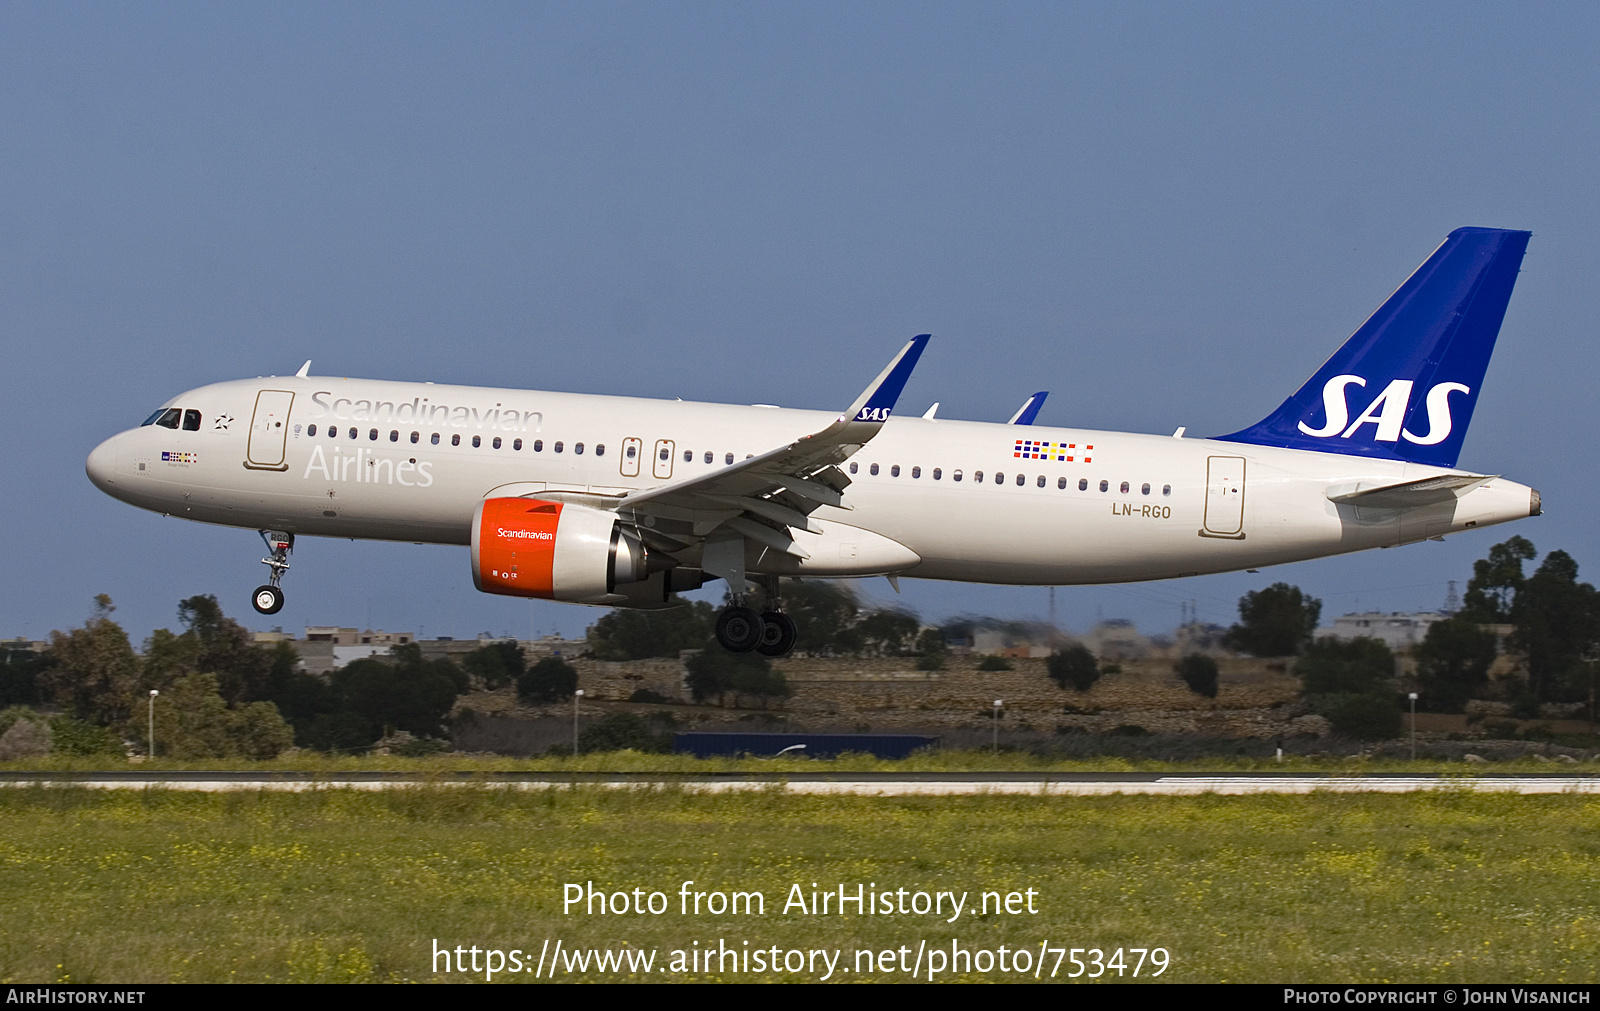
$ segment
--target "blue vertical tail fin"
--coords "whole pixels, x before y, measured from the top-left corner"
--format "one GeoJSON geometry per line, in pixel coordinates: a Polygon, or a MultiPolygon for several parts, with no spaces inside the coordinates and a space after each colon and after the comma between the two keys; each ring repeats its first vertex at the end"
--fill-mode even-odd
{"type": "Polygon", "coordinates": [[[1311,378],[1270,416],[1245,430],[1216,438],[1242,443],[1401,460],[1443,467],[1455,466],[1531,232],[1483,228],[1461,228],[1451,232],[1444,242],[1311,378]]]}

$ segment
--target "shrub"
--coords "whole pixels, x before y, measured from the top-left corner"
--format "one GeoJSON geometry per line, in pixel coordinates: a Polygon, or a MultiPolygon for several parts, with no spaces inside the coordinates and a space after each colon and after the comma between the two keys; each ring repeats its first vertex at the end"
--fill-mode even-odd
{"type": "Polygon", "coordinates": [[[1381,740],[1394,738],[1400,735],[1402,728],[1402,710],[1393,695],[1385,693],[1348,693],[1323,696],[1316,700],[1316,708],[1329,722],[1334,732],[1341,736],[1363,740],[1381,740]]]}
{"type": "Polygon", "coordinates": [[[51,731],[47,722],[37,718],[17,718],[0,736],[0,761],[4,761],[47,754],[51,751],[51,731]]]}
{"type": "Polygon", "coordinates": [[[1064,689],[1070,686],[1080,692],[1087,692],[1099,678],[1101,673],[1091,652],[1079,643],[1052,652],[1046,663],[1048,675],[1064,689]]]}
{"type": "Polygon", "coordinates": [[[1014,669],[1012,663],[1005,658],[997,655],[984,656],[976,668],[980,671],[1006,671],[1014,669]]]}
{"type": "Polygon", "coordinates": [[[629,696],[628,701],[638,703],[671,703],[672,699],[664,695],[649,689],[641,688],[636,690],[629,696]]]}
{"type": "Polygon", "coordinates": [[[1217,663],[1213,658],[1200,654],[1190,654],[1176,663],[1175,668],[1176,675],[1195,693],[1207,698],[1214,698],[1218,695],[1219,679],[1219,672],[1217,663]]]}
{"type": "Polygon", "coordinates": [[[613,713],[583,729],[579,736],[579,750],[585,753],[623,750],[628,749],[650,753],[665,753],[671,750],[671,734],[657,734],[647,721],[632,713],[613,713]]]}

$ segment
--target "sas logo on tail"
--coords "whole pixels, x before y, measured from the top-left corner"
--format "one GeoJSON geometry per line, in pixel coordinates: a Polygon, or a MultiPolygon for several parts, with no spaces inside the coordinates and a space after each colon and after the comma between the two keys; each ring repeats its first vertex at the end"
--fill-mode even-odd
{"type": "Polygon", "coordinates": [[[1306,435],[1317,438],[1352,438],[1364,424],[1373,424],[1375,441],[1397,442],[1401,438],[1418,445],[1429,446],[1443,442],[1451,433],[1453,422],[1450,411],[1449,397],[1453,393],[1471,393],[1470,388],[1460,383],[1449,382],[1437,384],[1427,391],[1425,401],[1429,428],[1426,433],[1419,435],[1402,428],[1410,404],[1414,384],[1412,380],[1394,380],[1351,422],[1346,392],[1351,385],[1366,387],[1367,379],[1353,375],[1338,375],[1327,381],[1322,392],[1326,420],[1322,428],[1312,428],[1303,421],[1298,423],[1299,430],[1306,435]]]}
{"type": "Polygon", "coordinates": [[[854,420],[859,421],[867,421],[886,422],[891,417],[892,407],[866,407],[859,411],[854,420]]]}

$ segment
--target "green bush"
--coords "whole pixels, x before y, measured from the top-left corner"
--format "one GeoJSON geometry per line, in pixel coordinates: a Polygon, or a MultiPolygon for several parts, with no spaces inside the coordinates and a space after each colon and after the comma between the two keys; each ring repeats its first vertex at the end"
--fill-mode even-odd
{"type": "Polygon", "coordinates": [[[1175,664],[1175,671],[1178,677],[1183,680],[1192,692],[1207,698],[1216,698],[1219,687],[1219,670],[1216,661],[1211,657],[1201,654],[1190,654],[1175,664]]]}
{"type": "Polygon", "coordinates": [[[616,751],[628,749],[649,753],[668,753],[671,748],[671,734],[656,733],[647,721],[632,713],[613,713],[583,729],[578,738],[579,751],[584,753],[616,751]]]}
{"type": "Polygon", "coordinates": [[[976,668],[980,671],[1005,671],[1013,669],[1013,664],[1006,658],[995,655],[988,655],[981,660],[976,668]]]}
{"type": "Polygon", "coordinates": [[[1063,688],[1071,687],[1080,692],[1087,692],[1101,676],[1101,672],[1092,653],[1079,643],[1052,652],[1046,663],[1048,675],[1063,688]]]}
{"type": "Polygon", "coordinates": [[[1362,740],[1383,740],[1395,738],[1401,734],[1403,717],[1400,705],[1391,693],[1343,693],[1318,697],[1314,703],[1316,710],[1328,720],[1334,732],[1340,736],[1362,740]]]}

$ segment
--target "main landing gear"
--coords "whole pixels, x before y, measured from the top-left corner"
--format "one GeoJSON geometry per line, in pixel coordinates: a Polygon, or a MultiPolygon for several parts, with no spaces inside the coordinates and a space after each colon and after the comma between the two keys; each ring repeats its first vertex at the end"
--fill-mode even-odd
{"type": "Polygon", "coordinates": [[[752,650],[769,657],[779,657],[787,654],[794,648],[797,638],[797,628],[793,620],[782,611],[777,596],[777,582],[775,578],[767,588],[767,598],[773,606],[759,614],[746,605],[741,594],[719,614],[714,630],[719,643],[730,652],[748,652],[752,650]]]}
{"type": "Polygon", "coordinates": [[[262,559],[262,563],[268,566],[270,571],[269,582],[256,588],[253,594],[253,607],[261,614],[275,614],[284,607],[285,598],[280,586],[282,576],[290,567],[287,557],[293,550],[294,534],[280,531],[261,530],[260,535],[270,551],[270,557],[262,559]]]}

